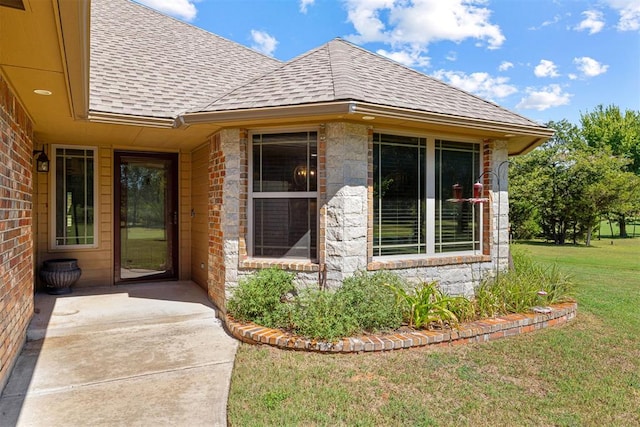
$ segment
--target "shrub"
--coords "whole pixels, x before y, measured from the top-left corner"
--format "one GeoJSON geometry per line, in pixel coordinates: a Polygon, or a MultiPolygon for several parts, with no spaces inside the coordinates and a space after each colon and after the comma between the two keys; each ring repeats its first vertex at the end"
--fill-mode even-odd
{"type": "Polygon", "coordinates": [[[248,278],[241,279],[233,295],[228,302],[228,312],[237,319],[243,321],[252,321],[267,327],[278,328],[286,328],[290,326],[293,305],[285,302],[287,293],[295,294],[295,288],[293,284],[293,275],[277,268],[263,269],[248,278]]]}
{"type": "Polygon", "coordinates": [[[293,331],[297,334],[308,338],[328,340],[332,341],[339,338],[353,335],[360,332],[360,328],[355,318],[351,316],[349,312],[345,310],[344,302],[340,300],[334,292],[315,290],[305,290],[301,295],[297,302],[293,315],[293,331]]]}
{"type": "Polygon", "coordinates": [[[368,274],[358,271],[356,274],[346,279],[336,293],[336,297],[340,304],[350,317],[353,317],[362,331],[373,332],[398,328],[402,322],[402,313],[396,302],[395,292],[387,285],[403,286],[404,282],[399,276],[389,272],[377,272],[373,274],[368,274]]]}

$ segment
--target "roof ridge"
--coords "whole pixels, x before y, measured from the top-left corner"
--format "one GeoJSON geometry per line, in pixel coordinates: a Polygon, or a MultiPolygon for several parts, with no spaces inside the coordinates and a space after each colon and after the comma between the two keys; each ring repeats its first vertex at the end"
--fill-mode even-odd
{"type": "Polygon", "coordinates": [[[333,93],[334,97],[337,97],[336,82],[336,76],[333,64],[332,57],[331,48],[330,50],[329,43],[331,42],[329,42],[322,45],[327,47],[327,52],[329,59],[329,65],[330,71],[332,78],[332,83],[333,93]]]}
{"type": "Polygon", "coordinates": [[[334,88],[335,86],[334,94],[337,99],[350,99],[355,100],[362,99],[362,87],[358,78],[353,78],[349,73],[349,69],[342,65],[350,62],[353,58],[349,50],[344,48],[344,44],[348,49],[349,45],[342,39],[338,37],[325,44],[330,52],[334,51],[334,55],[330,57],[330,63],[332,70],[335,68],[335,73],[332,73],[334,88]],[[352,82],[346,82],[349,78],[352,82]]]}
{"type": "MultiPolygon", "coordinates": [[[[194,112],[203,111],[211,107],[222,99],[242,90],[247,86],[279,71],[286,67],[307,57],[323,49],[328,49],[328,42],[320,46],[295,57],[285,62],[280,61],[281,63],[279,66],[255,78],[250,80],[239,86],[223,94],[202,107],[195,107],[191,108],[186,112],[194,112]]],[[[335,88],[334,93],[335,95],[335,88]]]]}

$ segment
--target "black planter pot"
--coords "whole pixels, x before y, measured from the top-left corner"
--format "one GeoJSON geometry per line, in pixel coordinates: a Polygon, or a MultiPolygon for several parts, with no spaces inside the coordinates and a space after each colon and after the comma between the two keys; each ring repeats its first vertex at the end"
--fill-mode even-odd
{"type": "Polygon", "coordinates": [[[71,293],[71,286],[80,278],[82,271],[77,264],[77,259],[68,258],[62,259],[55,259],[44,261],[39,275],[41,279],[46,285],[46,291],[50,294],[55,295],[59,295],[71,293]]]}

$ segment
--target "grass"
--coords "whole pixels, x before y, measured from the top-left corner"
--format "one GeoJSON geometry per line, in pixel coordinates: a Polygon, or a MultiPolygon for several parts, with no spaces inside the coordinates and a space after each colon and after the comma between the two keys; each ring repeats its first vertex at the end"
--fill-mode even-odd
{"type": "Polygon", "coordinates": [[[330,425],[485,426],[544,425],[572,426],[595,425],[621,426],[640,425],[640,291],[640,238],[593,241],[593,247],[555,246],[538,243],[523,244],[537,260],[549,265],[557,261],[561,268],[572,273],[576,281],[579,312],[576,320],[565,326],[484,344],[447,348],[425,348],[374,354],[328,355],[286,351],[272,348],[243,345],[239,349],[233,374],[228,407],[229,424],[236,426],[290,425],[319,426],[330,425]]]}
{"type": "Polygon", "coordinates": [[[167,260],[167,243],[164,228],[151,228],[130,226],[130,227],[123,229],[122,245],[121,249],[122,253],[122,265],[126,268],[137,269],[164,270],[167,260]]]}

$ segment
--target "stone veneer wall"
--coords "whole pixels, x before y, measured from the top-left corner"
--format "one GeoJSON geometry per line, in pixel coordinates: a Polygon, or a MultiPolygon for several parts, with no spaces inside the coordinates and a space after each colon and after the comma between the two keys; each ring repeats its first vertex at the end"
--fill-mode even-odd
{"type": "Polygon", "coordinates": [[[248,132],[243,129],[228,129],[215,136],[211,146],[210,179],[210,204],[209,293],[214,302],[224,310],[224,303],[241,277],[251,274],[257,269],[276,266],[295,272],[298,285],[335,288],[346,278],[361,270],[390,269],[414,282],[425,281],[438,281],[447,293],[469,295],[484,276],[494,273],[498,245],[500,266],[505,269],[508,264],[508,203],[506,165],[507,147],[504,141],[484,141],[483,146],[483,168],[489,171],[483,176],[484,194],[490,201],[483,206],[483,253],[464,255],[441,255],[433,257],[400,261],[381,261],[373,258],[372,239],[373,228],[372,217],[372,128],[366,125],[334,122],[319,126],[319,185],[318,189],[319,213],[319,259],[317,264],[301,261],[273,261],[250,259],[247,254],[246,239],[248,231],[248,132]]]}
{"type": "Polygon", "coordinates": [[[337,288],[344,279],[361,270],[366,270],[368,258],[367,248],[368,212],[368,165],[370,132],[367,126],[347,123],[328,123],[326,127],[326,171],[327,181],[326,192],[323,196],[326,212],[326,227],[325,234],[326,256],[325,263],[327,288],[337,288]]]}
{"type": "Polygon", "coordinates": [[[34,280],[32,214],[33,166],[32,162],[33,138],[32,123],[5,80],[0,73],[0,391],[4,387],[11,369],[25,341],[27,326],[34,312],[33,293],[34,280]]]}

